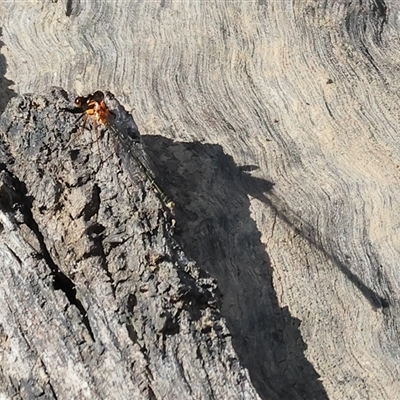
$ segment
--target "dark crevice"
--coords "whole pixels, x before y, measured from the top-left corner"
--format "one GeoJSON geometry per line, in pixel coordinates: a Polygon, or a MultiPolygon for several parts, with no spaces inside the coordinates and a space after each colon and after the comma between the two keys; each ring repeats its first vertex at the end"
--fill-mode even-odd
{"type": "Polygon", "coordinates": [[[23,264],[22,261],[14,251],[5,243],[5,245],[10,252],[21,266],[23,264]]]}
{"type": "Polygon", "coordinates": [[[122,318],[127,330],[129,337],[134,344],[138,343],[138,336],[136,331],[132,323],[132,318],[134,314],[134,309],[138,304],[136,295],[134,293],[130,293],[127,297],[123,302],[122,309],[123,310],[122,314],[122,318]]]}
{"type": "Polygon", "coordinates": [[[86,229],[86,234],[89,239],[91,244],[89,249],[83,256],[82,258],[99,257],[101,261],[100,265],[105,272],[110,281],[111,286],[114,296],[116,287],[114,279],[111,272],[109,270],[107,264],[105,252],[103,243],[104,237],[103,232],[105,231],[105,227],[101,224],[96,222],[91,222],[86,229]]]}
{"type": "Polygon", "coordinates": [[[83,216],[85,221],[89,221],[94,215],[98,213],[100,206],[100,194],[101,190],[97,184],[95,184],[92,189],[91,197],[90,199],[83,210],[83,216]]]}
{"type": "Polygon", "coordinates": [[[89,250],[82,256],[85,258],[96,256],[104,257],[104,251],[102,242],[103,240],[103,234],[105,227],[101,224],[95,222],[89,224],[85,231],[86,234],[89,239],[91,244],[89,250]]]}
{"type": "Polygon", "coordinates": [[[126,302],[126,312],[131,316],[133,315],[134,309],[137,305],[138,304],[136,295],[132,293],[128,295],[126,302]]]}
{"type": "Polygon", "coordinates": [[[179,321],[180,311],[177,312],[174,316],[168,311],[162,311],[160,315],[160,317],[165,318],[165,322],[163,327],[159,330],[163,335],[164,341],[166,336],[172,336],[179,333],[180,331],[180,326],[179,321]]]}
{"type": "Polygon", "coordinates": [[[47,391],[46,388],[48,386],[52,395],[54,399],[58,399],[57,394],[56,396],[55,390],[52,384],[49,372],[45,363],[43,359],[41,358],[40,357],[41,364],[47,377],[48,377],[48,381],[46,386],[45,384],[44,389],[45,394],[44,394],[45,396],[47,391]]]}
{"type": "Polygon", "coordinates": [[[75,17],[79,15],[81,11],[81,5],[80,0],[67,0],[66,3],[65,15],[68,17],[75,16],[75,17]]]}
{"type": "Polygon", "coordinates": [[[52,396],[53,394],[54,399],[57,400],[58,398],[56,394],[53,386],[50,379],[49,378],[48,385],[49,386],[52,396]]]}
{"type": "Polygon", "coordinates": [[[103,255],[102,259],[103,261],[101,264],[102,269],[104,270],[109,280],[112,292],[115,298],[116,289],[116,285],[113,277],[111,272],[110,272],[108,268],[107,263],[105,260],[105,256],[103,251],[103,255]]]}
{"type": "Polygon", "coordinates": [[[155,394],[150,385],[148,387],[148,396],[149,400],[157,400],[157,398],[155,394]]]}
{"type": "Polygon", "coordinates": [[[324,99],[324,103],[327,110],[330,116],[330,117],[334,119],[334,117],[332,113],[331,108],[329,106],[327,101],[325,100],[327,99],[324,99]]]}
{"type": "Polygon", "coordinates": [[[126,324],[125,324],[128,334],[129,337],[134,344],[138,343],[138,336],[136,331],[133,326],[130,322],[126,322],[126,324]]]}
{"type": "Polygon", "coordinates": [[[363,53],[377,73],[382,77],[382,75],[380,70],[375,61],[373,57],[370,53],[367,46],[363,43],[362,42],[361,49],[362,53],[363,53]]]}
{"type": "MultiPolygon", "coordinates": [[[[187,378],[186,376],[185,369],[182,364],[182,363],[178,361],[177,364],[180,374],[180,375],[183,379],[184,382],[187,386],[189,393],[189,395],[192,395],[193,393],[190,383],[187,378]]],[[[210,391],[211,389],[212,396],[209,398],[214,399],[215,399],[212,389],[212,387],[213,386],[209,385],[210,391]]],[[[207,372],[207,368],[204,368],[204,365],[203,368],[205,372],[209,382],[210,382],[208,373],[207,372]]]]}
{"type": "Polygon", "coordinates": [[[67,17],[71,16],[72,12],[72,0],[67,0],[66,7],[66,15],[67,17]]]}
{"type": "Polygon", "coordinates": [[[18,178],[9,173],[8,175],[9,179],[8,186],[13,189],[13,201],[9,203],[15,207],[15,203],[17,200],[24,216],[24,222],[32,231],[36,236],[39,242],[41,251],[45,260],[51,271],[54,278],[53,286],[55,290],[61,290],[66,296],[71,304],[76,306],[81,315],[82,321],[90,335],[93,341],[95,341],[86,311],[81,302],[76,296],[76,289],[73,281],[64,274],[54,262],[45,244],[43,235],[40,231],[39,227],[33,216],[31,208],[33,199],[27,196],[27,189],[25,183],[21,182],[18,178]]]}

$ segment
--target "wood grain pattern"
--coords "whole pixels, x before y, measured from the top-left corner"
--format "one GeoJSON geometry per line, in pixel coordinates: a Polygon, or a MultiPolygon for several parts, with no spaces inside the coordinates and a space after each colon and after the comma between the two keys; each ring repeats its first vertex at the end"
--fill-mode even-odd
{"type": "Polygon", "coordinates": [[[163,184],[179,205],[177,219],[180,238],[187,253],[216,278],[223,296],[221,306],[242,364],[247,367],[260,396],[267,398],[393,399],[399,391],[399,272],[400,227],[399,200],[400,169],[398,78],[400,5],[395,0],[325,1],[306,0],[214,1],[64,1],[1,2],[2,52],[2,86],[17,92],[46,92],[54,84],[83,95],[97,89],[111,89],[133,113],[163,184]]]}

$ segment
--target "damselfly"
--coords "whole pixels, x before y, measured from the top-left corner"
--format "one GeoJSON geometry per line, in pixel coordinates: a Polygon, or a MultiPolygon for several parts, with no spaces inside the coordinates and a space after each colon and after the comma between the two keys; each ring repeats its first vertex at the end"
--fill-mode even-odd
{"type": "MultiPolygon", "coordinates": [[[[117,115],[106,106],[104,93],[100,91],[96,91],[95,93],[84,96],[80,96],[76,98],[74,104],[75,108],[69,111],[76,113],[81,113],[84,119],[83,130],[89,117],[96,131],[101,124],[117,135],[126,152],[133,158],[140,170],[145,176],[159,196],[164,205],[171,210],[176,206],[165,194],[156,181],[146,160],[143,150],[139,151],[138,144],[139,135],[137,129],[136,124],[132,121],[134,125],[136,136],[118,129],[116,121],[117,115]]],[[[67,146],[78,137],[76,136],[68,142],[67,146]]]]}

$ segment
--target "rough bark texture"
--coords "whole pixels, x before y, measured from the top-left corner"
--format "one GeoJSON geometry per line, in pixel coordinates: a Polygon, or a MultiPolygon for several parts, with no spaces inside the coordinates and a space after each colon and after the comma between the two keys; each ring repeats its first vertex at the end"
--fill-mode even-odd
{"type": "MultiPolygon", "coordinates": [[[[134,115],[142,133],[144,146],[162,185],[177,204],[175,239],[200,269],[215,279],[221,294],[219,305],[241,365],[246,367],[259,396],[266,399],[396,399],[400,390],[399,343],[400,327],[399,226],[400,170],[399,121],[399,55],[400,3],[394,0],[305,0],[203,1],[39,1],[1,3],[0,112],[12,96],[26,92],[49,93],[49,86],[60,85],[71,93],[84,94],[109,88],[134,115]]],[[[77,284],[76,307],[61,307],[68,297],[59,290],[51,293],[61,310],[56,317],[43,317],[61,329],[79,320],[85,333],[94,316],[108,309],[96,301],[86,303],[86,297],[98,299],[91,282],[119,281],[101,262],[89,268],[58,265],[69,247],[57,243],[56,229],[71,229],[79,238],[95,214],[84,206],[100,198],[98,214],[109,197],[99,173],[112,180],[111,161],[104,157],[107,135],[85,160],[83,151],[55,153],[52,146],[67,140],[62,134],[58,141],[48,143],[48,151],[71,192],[65,199],[65,209],[81,207],[81,214],[59,210],[67,216],[47,222],[44,216],[33,217],[48,247],[54,242],[56,253],[48,252],[54,265],[49,281],[61,273],[77,284]],[[70,216],[86,224],[71,228],[64,219],[70,216]],[[87,176],[81,183],[70,177],[83,173],[87,176]],[[85,173],[80,170],[85,163],[91,167],[85,173]],[[82,306],[82,311],[66,314],[82,306]]],[[[32,185],[35,167],[25,173],[16,166],[33,158],[48,157],[32,143],[12,166],[11,188],[22,184],[17,191],[33,214],[43,194],[57,198],[59,190],[42,179],[40,186],[32,185]]],[[[15,303],[3,317],[10,321],[15,309],[41,299],[46,259],[44,255],[36,273],[41,274],[31,291],[7,294],[15,303]]],[[[135,183],[123,183],[120,197],[134,189],[147,195],[128,196],[138,210],[154,208],[145,205],[152,195],[135,183]]],[[[94,227],[82,253],[70,253],[88,263],[88,254],[109,236],[94,227]]],[[[148,217],[150,227],[163,227],[162,217],[148,217]]],[[[7,155],[19,142],[13,139],[2,149],[7,155]]],[[[175,253],[164,248],[155,253],[167,254],[166,264],[175,253]]],[[[42,176],[50,175],[49,163],[43,161],[42,176]]],[[[105,297],[108,291],[94,283],[94,287],[105,297]]],[[[218,378],[217,388],[232,387],[218,378]]],[[[166,337],[171,341],[180,339],[180,332],[166,337]]],[[[138,260],[136,270],[150,271],[138,260]]],[[[106,318],[118,318],[118,307],[106,318]]],[[[128,372],[115,378],[127,382],[128,372]]],[[[73,146],[87,142],[88,133],[73,146]]],[[[123,162],[118,180],[127,172],[123,162]]],[[[54,200],[45,206],[49,216],[54,200]]],[[[20,140],[28,141],[29,135],[20,133],[20,140]]],[[[29,274],[23,279],[24,285],[35,275],[29,274]]],[[[198,376],[198,384],[212,380],[198,376]]],[[[79,366],[70,367],[80,378],[79,366]]]]}
{"type": "Polygon", "coordinates": [[[91,131],[77,132],[74,115],[64,110],[69,103],[54,89],[52,98],[29,96],[13,99],[0,120],[2,150],[0,180],[1,217],[0,268],[2,275],[0,310],[2,391],[6,390],[7,398],[34,398],[38,397],[71,399],[194,398],[257,398],[246,371],[240,365],[231,343],[230,335],[216,308],[215,284],[213,279],[203,275],[193,261],[189,261],[172,238],[172,226],[146,179],[124,144],[136,147],[136,155],[141,152],[137,129],[133,119],[112,100],[107,101],[116,116],[116,124],[121,137],[109,134],[100,144],[90,136],[91,131]],[[74,140],[66,149],[66,144],[71,135],[74,140]]]}

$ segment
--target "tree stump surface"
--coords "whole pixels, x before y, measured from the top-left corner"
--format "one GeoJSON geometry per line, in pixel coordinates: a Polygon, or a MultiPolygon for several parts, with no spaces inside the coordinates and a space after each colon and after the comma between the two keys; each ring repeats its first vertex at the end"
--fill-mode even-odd
{"type": "Polygon", "coordinates": [[[400,4],[394,0],[316,0],[192,1],[120,1],[36,0],[27,2],[5,1],[0,4],[0,75],[2,222],[1,345],[2,353],[0,393],[15,389],[15,397],[36,398],[43,392],[51,398],[110,398],[113,387],[124,387],[131,397],[176,398],[348,399],[395,399],[400,391],[399,345],[400,297],[399,271],[400,228],[399,68],[400,4]],[[62,111],[66,101],[50,91],[53,86],[63,87],[71,97],[109,89],[134,117],[141,134],[141,151],[147,156],[157,181],[176,205],[173,215],[164,207],[117,137],[105,129],[87,130],[66,147],[71,135],[79,132],[73,116],[62,111]],[[43,94],[21,97],[25,93],[43,94]]]}
{"type": "MultiPolygon", "coordinates": [[[[83,131],[76,124],[76,116],[66,110],[69,105],[64,92],[55,89],[49,98],[32,95],[14,98],[1,117],[2,148],[1,161],[1,238],[0,245],[2,282],[1,313],[1,351],[2,387],[8,387],[8,398],[60,398],[71,399],[190,398],[257,397],[246,370],[241,366],[232,346],[229,332],[216,307],[215,281],[210,277],[204,276],[194,262],[189,260],[172,238],[173,222],[152,190],[143,173],[129,154],[123,140],[108,129],[101,141],[93,135],[93,129],[83,131]]],[[[131,145],[139,147],[137,127],[130,115],[120,108],[112,107],[122,136],[126,135],[131,145]]],[[[97,134],[105,133],[99,127],[97,134]]]]}

